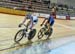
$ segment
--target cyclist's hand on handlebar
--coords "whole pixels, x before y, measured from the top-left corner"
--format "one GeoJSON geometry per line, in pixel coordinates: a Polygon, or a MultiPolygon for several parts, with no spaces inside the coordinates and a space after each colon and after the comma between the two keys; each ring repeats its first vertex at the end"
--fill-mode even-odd
{"type": "Polygon", "coordinates": [[[19,24],[18,28],[19,26],[20,28],[22,24],[23,23],[19,24]]]}
{"type": "Polygon", "coordinates": [[[42,26],[44,24],[39,25],[42,26]]]}

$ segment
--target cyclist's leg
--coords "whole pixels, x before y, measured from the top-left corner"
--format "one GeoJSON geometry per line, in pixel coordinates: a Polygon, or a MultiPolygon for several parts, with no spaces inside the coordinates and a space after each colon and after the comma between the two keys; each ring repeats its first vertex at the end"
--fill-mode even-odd
{"type": "Polygon", "coordinates": [[[51,31],[50,30],[50,26],[51,27],[49,22],[48,24],[47,22],[47,32],[51,31]]]}
{"type": "Polygon", "coordinates": [[[32,22],[30,21],[28,21],[26,27],[26,31],[28,31],[30,23],[32,22]]]}
{"type": "Polygon", "coordinates": [[[50,24],[51,28],[54,24],[54,21],[53,20],[50,24]]]}
{"type": "Polygon", "coordinates": [[[48,24],[48,30],[46,31],[50,32],[53,25],[54,25],[54,21],[52,21],[52,22],[48,24]]]}
{"type": "Polygon", "coordinates": [[[34,26],[33,22],[30,22],[29,26],[27,27],[31,30],[32,30],[34,26]]]}
{"type": "Polygon", "coordinates": [[[33,27],[37,24],[38,20],[37,19],[32,22],[34,24],[30,24],[30,28],[33,29],[33,27]]]}
{"type": "Polygon", "coordinates": [[[30,25],[31,21],[28,21],[27,26],[28,27],[30,25]]]}
{"type": "Polygon", "coordinates": [[[48,31],[50,31],[52,26],[53,26],[54,22],[53,20],[52,22],[48,24],[48,31]]]}
{"type": "Polygon", "coordinates": [[[46,23],[46,30],[44,31],[47,36],[48,32],[49,30],[50,32],[50,23],[46,23]]]}

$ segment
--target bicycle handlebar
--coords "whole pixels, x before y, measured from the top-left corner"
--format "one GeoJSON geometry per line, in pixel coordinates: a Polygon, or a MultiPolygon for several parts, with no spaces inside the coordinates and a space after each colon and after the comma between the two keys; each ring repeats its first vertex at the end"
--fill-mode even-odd
{"type": "Polygon", "coordinates": [[[26,27],[28,27],[24,24],[19,24],[19,27],[23,26],[22,25],[26,27]]]}
{"type": "Polygon", "coordinates": [[[28,26],[24,24],[21,25],[24,25],[26,27],[28,26]]]}

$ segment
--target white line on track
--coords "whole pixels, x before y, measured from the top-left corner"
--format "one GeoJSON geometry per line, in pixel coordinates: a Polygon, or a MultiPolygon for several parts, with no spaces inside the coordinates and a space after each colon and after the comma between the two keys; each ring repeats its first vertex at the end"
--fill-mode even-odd
{"type": "Polygon", "coordinates": [[[56,24],[65,28],[66,28],[70,29],[75,30],[75,28],[70,26],[65,25],[58,23],[54,23],[56,24]]]}

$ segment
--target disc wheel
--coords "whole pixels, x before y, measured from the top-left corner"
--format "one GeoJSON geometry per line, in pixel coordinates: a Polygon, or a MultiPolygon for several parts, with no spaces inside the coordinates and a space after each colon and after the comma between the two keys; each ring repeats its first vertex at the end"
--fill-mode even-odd
{"type": "Polygon", "coordinates": [[[28,40],[29,40],[33,39],[36,34],[36,29],[33,29],[33,30],[29,32],[28,40]]]}

